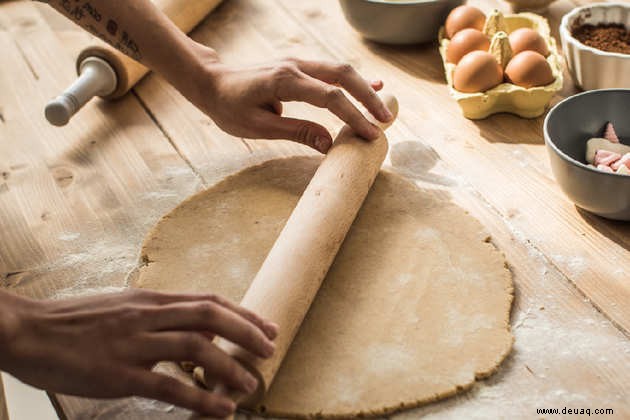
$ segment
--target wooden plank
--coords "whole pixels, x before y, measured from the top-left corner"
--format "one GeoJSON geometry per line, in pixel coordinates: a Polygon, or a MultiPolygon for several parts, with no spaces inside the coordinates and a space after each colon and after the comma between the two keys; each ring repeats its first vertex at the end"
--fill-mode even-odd
{"type": "MultiPolygon", "coordinates": [[[[94,102],[88,105],[70,125],[61,129],[52,127],[43,119],[43,108],[46,102],[74,79],[74,62],[35,9],[34,2],[2,2],[0,6],[0,113],[0,230],[3,236],[0,246],[0,278],[2,286],[14,292],[38,298],[58,298],[120,290],[125,286],[125,276],[136,264],[140,245],[147,231],[159,217],[202,186],[202,182],[178,154],[133,95],[111,104],[94,102]]],[[[147,418],[156,418],[153,413],[167,413],[171,408],[139,399],[119,400],[114,403],[145,414],[147,418]]],[[[87,417],[112,403],[58,396],[57,401],[79,401],[80,410],[68,413],[68,418],[87,417]]]]}

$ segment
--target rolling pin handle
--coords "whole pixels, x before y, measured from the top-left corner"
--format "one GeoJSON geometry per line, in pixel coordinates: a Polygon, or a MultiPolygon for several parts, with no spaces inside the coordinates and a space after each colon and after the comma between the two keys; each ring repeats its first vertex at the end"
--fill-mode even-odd
{"type": "Polygon", "coordinates": [[[46,119],[53,125],[58,126],[63,126],[67,124],[72,116],[84,105],[95,96],[105,96],[113,92],[116,88],[118,80],[117,76],[114,70],[108,62],[97,57],[88,57],[81,62],[79,69],[79,76],[66,91],[51,101],[46,105],[45,112],[46,119]]]}

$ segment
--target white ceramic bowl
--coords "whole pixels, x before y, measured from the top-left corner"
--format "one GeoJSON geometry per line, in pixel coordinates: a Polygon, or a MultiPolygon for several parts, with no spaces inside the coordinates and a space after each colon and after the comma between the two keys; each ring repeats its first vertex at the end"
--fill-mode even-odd
{"type": "Polygon", "coordinates": [[[574,9],[563,17],[560,27],[560,34],[564,55],[570,72],[577,87],[586,90],[613,88],[630,88],[630,55],[626,54],[607,52],[584,45],[571,35],[572,28],[584,24],[618,23],[630,28],[630,3],[596,3],[574,9]]]}

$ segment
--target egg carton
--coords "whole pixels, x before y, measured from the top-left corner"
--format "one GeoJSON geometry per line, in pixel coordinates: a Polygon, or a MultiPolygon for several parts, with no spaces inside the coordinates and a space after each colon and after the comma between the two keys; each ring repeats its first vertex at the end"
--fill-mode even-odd
{"type": "Polygon", "coordinates": [[[471,119],[483,119],[493,114],[505,112],[515,114],[524,118],[534,118],[543,114],[556,92],[560,91],[563,85],[562,66],[562,58],[558,51],[555,39],[551,37],[549,25],[546,19],[536,14],[527,12],[504,15],[500,12],[495,10],[488,17],[483,32],[492,39],[489,50],[504,68],[511,52],[508,45],[507,35],[518,28],[531,28],[541,34],[549,49],[547,60],[554,76],[554,81],[548,85],[530,88],[526,88],[505,82],[484,92],[474,93],[466,93],[456,90],[453,86],[453,75],[456,65],[446,61],[446,51],[450,41],[445,35],[444,26],[440,28],[438,36],[440,52],[445,70],[445,75],[451,96],[457,101],[465,117],[471,119]]]}

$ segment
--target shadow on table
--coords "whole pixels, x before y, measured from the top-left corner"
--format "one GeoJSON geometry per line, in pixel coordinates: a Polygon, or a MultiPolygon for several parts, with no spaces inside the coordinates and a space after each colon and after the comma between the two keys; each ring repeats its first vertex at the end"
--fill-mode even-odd
{"type": "Polygon", "coordinates": [[[584,221],[603,235],[625,249],[630,251],[630,222],[618,221],[603,218],[587,211],[576,206],[577,211],[584,221]]]}
{"type": "Polygon", "coordinates": [[[530,144],[544,145],[543,129],[544,115],[533,119],[525,119],[509,113],[502,113],[492,115],[482,120],[471,120],[479,129],[480,135],[490,143],[530,144]]]}
{"type": "MultiPolygon", "coordinates": [[[[124,97],[113,101],[96,100],[94,104],[90,104],[87,106],[93,106],[97,108],[102,117],[97,119],[91,118],[86,118],[85,121],[81,121],[81,110],[68,124],[82,124],[87,127],[77,135],[73,135],[73,144],[63,152],[61,156],[77,165],[84,166],[92,164],[92,159],[94,154],[108,147],[115,137],[120,136],[120,132],[139,123],[133,120],[140,115],[136,112],[129,112],[130,107],[121,102],[128,101],[132,101],[133,96],[128,94],[124,97]]],[[[145,114],[141,116],[145,119],[145,114]]]]}
{"type": "Polygon", "coordinates": [[[431,43],[400,46],[382,44],[367,40],[363,40],[364,45],[375,55],[404,71],[413,77],[444,85],[446,84],[442,61],[436,43],[431,43]]]}
{"type": "Polygon", "coordinates": [[[396,142],[391,146],[390,159],[392,167],[399,173],[406,177],[415,181],[420,181],[443,186],[452,186],[458,183],[454,180],[449,178],[429,171],[436,165],[440,158],[438,154],[433,148],[426,144],[416,140],[396,142]]]}

